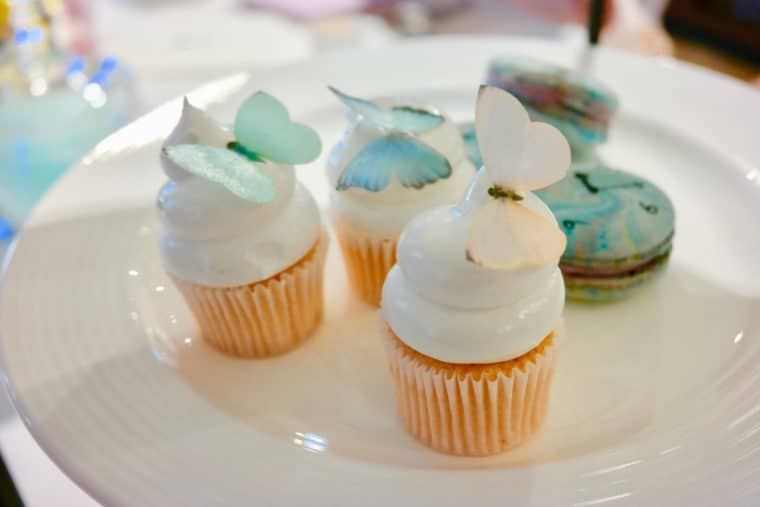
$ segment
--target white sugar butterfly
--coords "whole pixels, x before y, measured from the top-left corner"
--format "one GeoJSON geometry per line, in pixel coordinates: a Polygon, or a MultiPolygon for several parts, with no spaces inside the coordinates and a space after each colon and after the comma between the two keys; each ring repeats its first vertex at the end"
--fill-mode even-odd
{"type": "Polygon", "coordinates": [[[492,198],[476,212],[468,240],[467,258],[476,264],[499,269],[510,269],[527,265],[542,265],[560,257],[566,246],[566,237],[554,222],[523,204],[524,192],[546,187],[563,178],[570,164],[571,158],[569,144],[557,129],[545,123],[531,121],[526,110],[515,97],[501,89],[485,85],[480,88],[477,102],[475,128],[485,170],[492,184],[487,192],[492,198]]]}

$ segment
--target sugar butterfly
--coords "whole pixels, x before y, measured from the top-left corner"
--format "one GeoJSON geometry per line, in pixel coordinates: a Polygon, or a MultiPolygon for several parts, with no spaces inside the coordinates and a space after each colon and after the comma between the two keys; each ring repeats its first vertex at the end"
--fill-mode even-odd
{"type": "Polygon", "coordinates": [[[491,198],[476,211],[468,239],[467,258],[476,264],[501,269],[509,269],[527,265],[542,265],[560,257],[566,247],[566,238],[554,221],[524,205],[524,192],[546,187],[563,178],[570,163],[570,151],[568,143],[557,129],[545,123],[531,121],[526,110],[514,96],[499,88],[483,85],[480,89],[477,102],[475,127],[478,143],[486,171],[492,184],[488,191],[491,198]]]}
{"type": "Polygon", "coordinates": [[[410,106],[398,105],[384,108],[373,102],[347,95],[332,87],[328,88],[353,112],[383,131],[383,135],[367,143],[355,157],[348,163],[339,177],[336,188],[340,191],[353,187],[361,188],[373,192],[381,191],[390,184],[392,175],[396,176],[403,187],[420,189],[428,184],[450,176],[453,169],[447,158],[427,144],[415,138],[414,135],[428,131],[441,125],[445,120],[443,116],[437,112],[410,106]]]}
{"type": "Polygon", "coordinates": [[[457,125],[464,144],[466,153],[468,158],[476,168],[480,168],[483,164],[478,145],[476,136],[474,123],[470,122],[467,122],[457,125]]]}
{"type": "Polygon", "coordinates": [[[285,107],[275,98],[265,92],[257,92],[244,101],[236,114],[233,130],[235,141],[229,143],[226,148],[195,144],[179,144],[165,147],[164,152],[169,159],[183,169],[193,174],[222,185],[238,197],[260,204],[270,202],[276,198],[277,191],[272,179],[253,162],[269,161],[286,164],[306,163],[317,157],[321,150],[321,142],[317,133],[308,126],[292,122],[285,107]]]}

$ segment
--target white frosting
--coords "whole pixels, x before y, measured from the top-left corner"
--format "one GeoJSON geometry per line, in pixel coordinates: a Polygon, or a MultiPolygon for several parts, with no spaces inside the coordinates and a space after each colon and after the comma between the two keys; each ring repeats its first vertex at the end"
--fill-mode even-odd
{"type": "MultiPolygon", "coordinates": [[[[203,111],[191,105],[185,97],[183,101],[183,106],[180,121],[164,142],[163,146],[169,146],[179,144],[203,144],[216,147],[225,147],[227,143],[234,140],[233,134],[213,120],[203,111]]],[[[192,175],[178,166],[162,151],[160,157],[163,170],[170,179],[177,180],[192,177],[192,175]]]]}
{"type": "MultiPolygon", "coordinates": [[[[538,266],[525,266],[510,270],[490,269],[467,260],[466,254],[469,231],[476,211],[490,198],[487,193],[491,181],[486,170],[480,170],[460,205],[436,207],[414,218],[406,227],[400,238],[397,251],[398,261],[387,277],[383,290],[382,309],[385,318],[398,337],[413,349],[436,359],[451,363],[487,363],[503,361],[520,356],[538,345],[559,323],[564,304],[564,286],[558,266],[559,257],[549,264],[538,266]]],[[[546,205],[532,193],[525,192],[524,204],[554,221],[554,217],[546,205]]]]}
{"type": "Polygon", "coordinates": [[[379,192],[371,192],[361,188],[351,188],[341,191],[336,190],[337,182],[343,170],[367,143],[383,135],[383,131],[369,122],[349,113],[349,124],[342,138],[331,151],[327,164],[327,174],[331,189],[330,198],[332,211],[341,222],[370,236],[386,239],[396,239],[410,219],[425,210],[438,205],[454,203],[461,198],[468,183],[471,179],[475,169],[467,157],[461,136],[456,126],[448,118],[439,126],[417,135],[417,139],[427,144],[445,156],[452,167],[452,174],[447,178],[439,180],[420,189],[402,187],[397,178],[393,177],[389,186],[379,192]]]}
{"type": "MultiPolygon", "coordinates": [[[[180,278],[207,287],[234,287],[266,279],[294,264],[307,253],[317,240],[321,230],[319,210],[312,196],[296,179],[293,167],[269,162],[256,163],[272,179],[277,189],[277,197],[271,202],[261,205],[237,197],[222,186],[186,172],[162,155],[163,168],[171,180],[160,189],[157,202],[159,216],[164,227],[160,245],[163,262],[168,272],[180,278]]],[[[185,103],[181,120],[165,144],[197,143],[223,147],[232,138],[231,134],[219,126],[202,112],[185,103]]]]}

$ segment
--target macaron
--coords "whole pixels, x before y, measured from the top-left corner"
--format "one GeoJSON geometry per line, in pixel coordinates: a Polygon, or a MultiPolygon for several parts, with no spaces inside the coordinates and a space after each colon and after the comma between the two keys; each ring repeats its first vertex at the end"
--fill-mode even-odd
{"type": "Polygon", "coordinates": [[[574,158],[579,153],[590,150],[606,140],[610,124],[614,114],[618,108],[618,100],[614,92],[602,84],[580,72],[530,59],[518,57],[500,57],[489,62],[487,78],[488,84],[502,88],[516,96],[527,109],[533,120],[546,122],[555,126],[564,134],[571,146],[574,158]]]}
{"type": "Polygon", "coordinates": [[[639,176],[598,163],[594,165],[574,165],[564,179],[536,194],[549,206],[567,237],[567,247],[559,262],[565,281],[567,298],[586,301],[610,301],[622,299],[644,285],[664,269],[671,252],[674,235],[674,207],[666,194],[651,182],[639,176]]]}

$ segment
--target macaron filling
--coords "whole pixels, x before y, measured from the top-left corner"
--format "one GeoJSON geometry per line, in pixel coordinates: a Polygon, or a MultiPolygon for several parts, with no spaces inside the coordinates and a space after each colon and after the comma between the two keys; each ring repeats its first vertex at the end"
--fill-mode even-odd
{"type": "Polygon", "coordinates": [[[667,251],[653,258],[647,260],[635,265],[616,269],[607,269],[601,270],[585,267],[564,264],[560,263],[560,269],[565,276],[575,279],[609,279],[629,277],[635,276],[648,271],[666,262],[670,254],[670,248],[667,251]]]}

